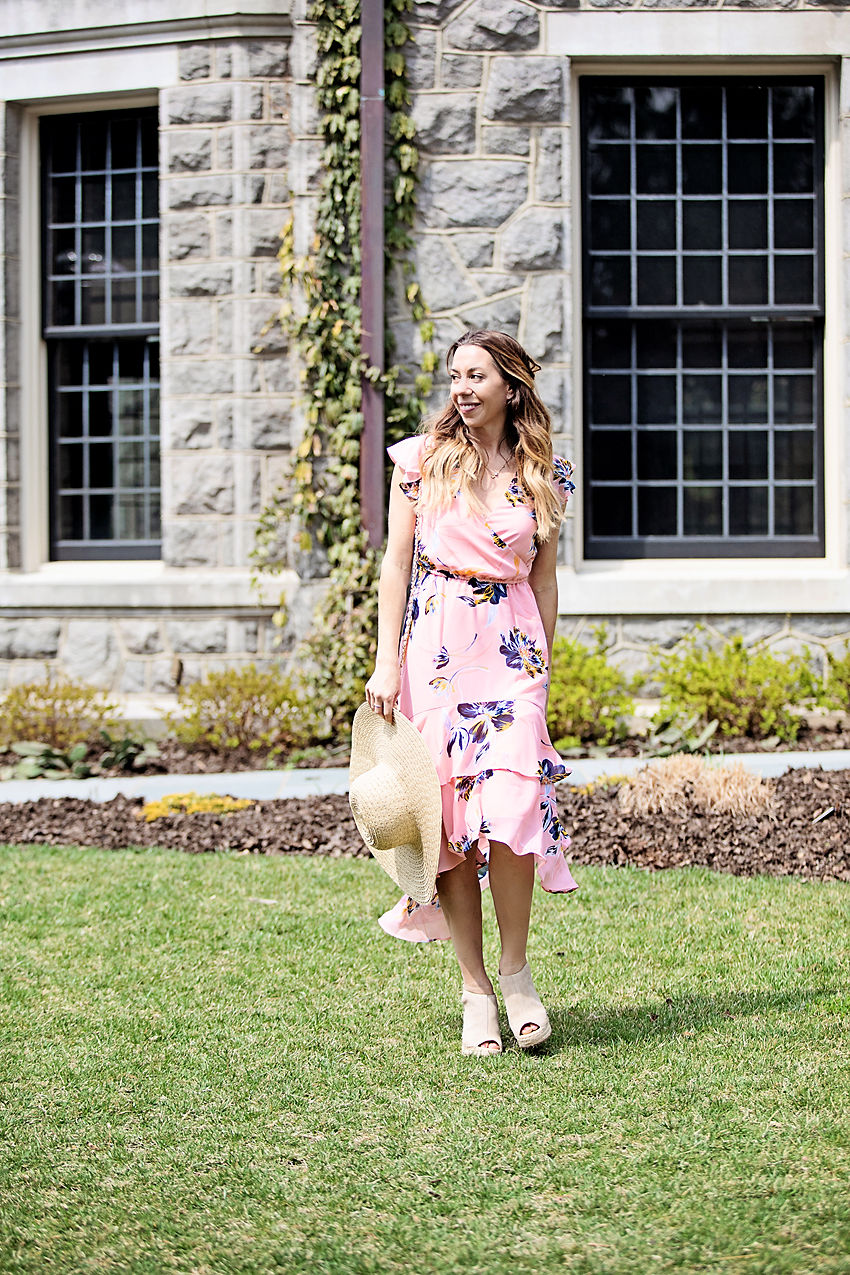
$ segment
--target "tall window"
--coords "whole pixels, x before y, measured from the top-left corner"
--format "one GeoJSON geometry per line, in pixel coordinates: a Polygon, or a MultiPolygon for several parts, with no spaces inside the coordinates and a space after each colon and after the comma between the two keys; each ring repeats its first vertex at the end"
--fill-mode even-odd
{"type": "Polygon", "coordinates": [[[42,122],[44,237],[44,334],[48,349],[51,458],[51,542],[53,558],[157,557],[160,545],[158,293],[158,135],[155,109],[47,117],[42,122]]]}
{"type": "Polygon", "coordinates": [[[583,162],[586,551],[588,557],[752,555],[819,555],[823,553],[823,487],[821,389],[823,310],[822,257],[822,85],[814,79],[586,79],[582,83],[583,162]]]}

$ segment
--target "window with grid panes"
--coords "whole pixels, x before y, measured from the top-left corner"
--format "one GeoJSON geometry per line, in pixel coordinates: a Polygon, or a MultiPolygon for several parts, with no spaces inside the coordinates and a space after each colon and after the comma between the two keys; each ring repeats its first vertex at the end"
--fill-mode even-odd
{"type": "Polygon", "coordinates": [[[51,551],[54,558],[158,557],[160,549],[158,221],[158,128],[155,108],[45,117],[41,128],[44,225],[44,334],[48,350],[51,513],[51,551]]]}
{"type": "Polygon", "coordinates": [[[822,83],[815,79],[587,79],[581,85],[583,148],[583,301],[585,409],[586,556],[590,557],[814,555],[823,554],[823,489],[821,371],[823,328],[822,83]]]}

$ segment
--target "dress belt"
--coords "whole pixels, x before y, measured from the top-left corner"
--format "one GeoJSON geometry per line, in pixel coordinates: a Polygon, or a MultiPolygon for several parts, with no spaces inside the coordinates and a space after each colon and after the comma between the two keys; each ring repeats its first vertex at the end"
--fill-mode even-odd
{"type": "Polygon", "coordinates": [[[435,575],[448,579],[460,580],[472,584],[480,583],[497,584],[508,586],[527,582],[528,576],[507,579],[480,574],[455,571],[437,564],[421,553],[417,556],[417,573],[435,575]]]}

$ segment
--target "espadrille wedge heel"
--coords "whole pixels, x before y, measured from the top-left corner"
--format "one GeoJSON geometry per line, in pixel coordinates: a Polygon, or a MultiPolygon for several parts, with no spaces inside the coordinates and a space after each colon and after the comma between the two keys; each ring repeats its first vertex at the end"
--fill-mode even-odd
{"type": "Polygon", "coordinates": [[[510,1027],[521,1049],[528,1049],[542,1043],[551,1036],[551,1026],[546,1011],[535,989],[528,962],[522,969],[513,975],[498,975],[510,1027]],[[523,1034],[522,1029],[535,1024],[535,1030],[523,1034]]]}

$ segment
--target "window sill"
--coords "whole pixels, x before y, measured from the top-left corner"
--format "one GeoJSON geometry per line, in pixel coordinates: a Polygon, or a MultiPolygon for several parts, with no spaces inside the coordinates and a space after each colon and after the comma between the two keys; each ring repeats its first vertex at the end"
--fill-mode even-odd
{"type": "Polygon", "coordinates": [[[125,610],[197,610],[248,609],[252,611],[276,604],[282,592],[289,593],[298,585],[293,571],[263,579],[259,589],[252,584],[251,571],[243,569],[171,569],[159,561],[125,560],[121,561],[96,561],[52,562],[31,573],[0,572],[0,615],[20,610],[59,611],[96,610],[110,612],[125,610]]]}
{"type": "Polygon", "coordinates": [[[798,559],[765,561],[716,559],[712,560],[644,561],[585,564],[577,569],[559,568],[559,614],[569,616],[608,615],[825,614],[850,612],[850,572],[820,562],[804,564],[798,559]]]}

